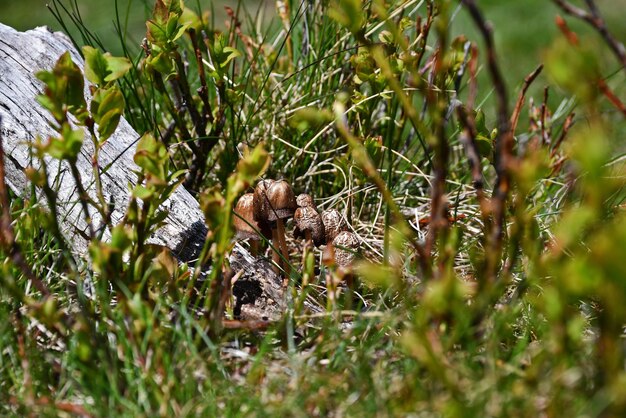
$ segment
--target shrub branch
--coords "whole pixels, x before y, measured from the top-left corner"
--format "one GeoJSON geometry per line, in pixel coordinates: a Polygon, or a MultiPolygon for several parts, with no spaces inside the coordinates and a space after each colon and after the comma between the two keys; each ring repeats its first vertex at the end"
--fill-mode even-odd
{"type": "Polygon", "coordinates": [[[591,25],[602,37],[620,62],[623,70],[626,70],[626,49],[623,44],[616,39],[609,31],[605,21],[601,15],[597,6],[594,0],[585,0],[589,11],[579,8],[564,0],[553,0],[554,3],[562,10],[569,15],[584,21],[591,25]]]}

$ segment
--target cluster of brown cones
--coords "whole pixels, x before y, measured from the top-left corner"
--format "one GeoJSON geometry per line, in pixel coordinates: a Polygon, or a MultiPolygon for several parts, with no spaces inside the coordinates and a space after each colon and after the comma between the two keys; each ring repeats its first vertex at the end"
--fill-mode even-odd
{"type": "Polygon", "coordinates": [[[306,248],[326,246],[327,261],[338,268],[349,269],[358,251],[360,244],[359,239],[349,229],[345,218],[335,209],[324,210],[320,215],[311,195],[301,194],[296,197],[290,184],[283,180],[264,179],[258,183],[253,193],[244,194],[238,201],[234,210],[235,214],[234,223],[237,239],[249,239],[251,252],[254,257],[259,256],[259,246],[264,237],[272,241],[272,258],[277,275],[282,270],[286,277],[290,277],[291,267],[286,242],[285,224],[288,219],[294,217],[293,235],[294,239],[304,239],[306,248]]]}

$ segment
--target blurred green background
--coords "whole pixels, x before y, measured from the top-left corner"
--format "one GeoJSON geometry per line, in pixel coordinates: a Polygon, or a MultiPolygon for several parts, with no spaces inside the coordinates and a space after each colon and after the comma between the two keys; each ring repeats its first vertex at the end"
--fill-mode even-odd
{"type": "MultiPolygon", "coordinates": [[[[477,4],[481,7],[487,20],[492,23],[498,55],[503,74],[509,86],[516,87],[521,85],[525,76],[535,69],[542,61],[546,50],[560,33],[555,23],[555,16],[559,14],[565,17],[568,24],[581,38],[597,44],[599,53],[608,58],[605,76],[619,70],[619,65],[597,33],[587,24],[565,15],[549,0],[478,0],[477,4]]],[[[610,31],[623,43],[626,39],[626,0],[597,0],[596,2],[606,20],[610,31]]],[[[481,40],[466,12],[461,10],[453,26],[454,34],[466,34],[473,40],[481,40]]],[[[549,83],[543,73],[530,90],[535,94],[549,83]]],[[[584,8],[582,0],[568,0],[573,4],[584,8]]]]}
{"type": "MultiPolygon", "coordinates": [[[[542,60],[542,55],[558,32],[553,20],[558,11],[550,0],[478,0],[479,5],[494,26],[497,48],[504,75],[509,86],[513,89],[521,84],[525,75],[532,71],[542,60]]],[[[116,19],[116,5],[120,16],[120,26],[128,28],[129,43],[139,45],[145,33],[145,21],[152,7],[153,0],[62,0],[59,4],[77,3],[83,20],[101,39],[106,47],[114,53],[120,53],[120,43],[115,31],[116,19]]],[[[0,21],[22,31],[41,25],[47,25],[56,30],[62,29],[45,5],[53,0],[0,0],[0,21]]],[[[626,41],[626,0],[598,0],[597,2],[607,21],[610,29],[620,41],[626,41]]],[[[211,10],[216,27],[225,27],[226,14],[223,6],[236,7],[238,1],[213,0],[187,0],[185,4],[192,9],[211,10]]],[[[571,28],[581,35],[597,42],[599,50],[608,56],[605,76],[618,69],[618,64],[593,30],[587,25],[568,17],[571,28]]],[[[457,7],[455,11],[454,34],[467,34],[472,40],[480,39],[465,11],[457,7]]],[[[272,19],[276,14],[273,0],[245,0],[244,4],[254,13],[263,4],[266,19],[272,19]]],[[[531,94],[538,95],[547,83],[542,74],[531,90],[531,94]]],[[[570,0],[581,7],[581,0],[570,0]]],[[[73,34],[77,34],[70,23],[73,34]]]]}
{"type": "MultiPolygon", "coordinates": [[[[82,19],[92,31],[98,35],[106,47],[113,52],[120,52],[121,48],[116,29],[118,14],[120,26],[128,28],[129,41],[138,46],[145,35],[145,23],[151,12],[155,0],[62,0],[58,1],[48,0],[0,0],[0,23],[6,24],[20,30],[27,30],[39,26],[46,25],[55,30],[64,30],[50,10],[56,8],[62,12],[64,5],[68,11],[72,12],[72,5],[76,5],[82,19]]],[[[237,8],[237,1],[217,0],[186,0],[185,5],[194,10],[209,11],[216,28],[224,28],[227,17],[224,7],[229,6],[233,8],[237,8]]],[[[255,13],[261,5],[265,5],[264,13],[274,12],[273,2],[268,0],[249,0],[244,2],[250,13],[255,13]]],[[[72,35],[80,35],[66,14],[61,12],[72,35]]]]}
{"type": "MultiPolygon", "coordinates": [[[[62,30],[61,26],[57,21],[47,6],[53,7],[53,0],[0,0],[0,22],[11,26],[19,30],[26,30],[39,26],[46,25],[55,30],[62,30]]],[[[93,31],[98,33],[104,39],[111,38],[109,44],[116,43],[114,25],[116,0],[77,0],[79,10],[84,21],[88,22],[93,31]]],[[[143,30],[143,22],[149,11],[149,2],[140,0],[128,1],[119,0],[117,3],[122,16],[128,13],[129,17],[127,23],[133,34],[139,36],[143,30]]],[[[69,7],[73,0],[69,1],[65,0],[56,4],[63,4],[69,7]]]]}

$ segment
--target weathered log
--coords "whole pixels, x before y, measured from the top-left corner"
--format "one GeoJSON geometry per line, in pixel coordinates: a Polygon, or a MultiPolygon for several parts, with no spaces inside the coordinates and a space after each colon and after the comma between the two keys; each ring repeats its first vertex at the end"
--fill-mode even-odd
{"type": "MultiPolygon", "coordinates": [[[[53,33],[42,27],[22,33],[0,23],[0,115],[2,119],[2,137],[5,142],[7,178],[10,187],[18,194],[28,192],[29,186],[24,171],[28,166],[38,166],[31,156],[31,145],[37,135],[44,139],[56,134],[50,125],[50,116],[36,101],[36,96],[43,91],[43,84],[34,76],[37,71],[51,69],[60,55],[69,50],[74,62],[82,69],[84,64],[82,59],[68,38],[60,32],[53,33]]],[[[113,202],[112,220],[114,225],[121,220],[129,201],[129,184],[136,184],[136,166],[133,160],[136,140],[141,136],[122,118],[115,133],[102,147],[99,160],[104,194],[106,199],[113,202]]],[[[163,206],[170,212],[165,225],[149,241],[168,247],[182,260],[190,260],[197,254],[206,234],[202,213],[196,200],[183,188],[179,187],[163,206]]],[[[87,227],[78,200],[76,185],[67,165],[49,157],[47,163],[50,175],[49,182],[57,192],[61,227],[75,253],[80,256],[87,252],[87,240],[83,237],[87,227]]],[[[94,179],[92,165],[93,146],[91,141],[85,141],[77,163],[85,189],[93,193],[94,179]]],[[[90,214],[95,226],[103,221],[96,211],[92,210],[90,214]]],[[[88,103],[91,98],[87,88],[85,93],[88,103]]],[[[103,236],[108,237],[108,230],[103,236]]]]}
{"type": "MultiPolygon", "coordinates": [[[[37,166],[38,162],[31,155],[31,145],[37,136],[44,139],[56,134],[50,125],[51,117],[36,101],[36,96],[43,92],[43,85],[35,76],[36,71],[52,69],[59,56],[69,51],[74,62],[82,69],[84,65],[83,59],[65,34],[41,27],[25,32],[19,32],[10,27],[0,24],[0,115],[2,122],[0,134],[6,151],[5,163],[8,185],[17,195],[27,195],[31,189],[24,171],[29,166],[37,166]]],[[[129,185],[136,184],[137,177],[134,171],[137,167],[133,160],[135,145],[140,136],[122,117],[118,128],[101,149],[99,163],[104,194],[107,201],[113,202],[112,221],[114,225],[122,219],[130,198],[129,185]]],[[[196,258],[208,232],[198,203],[181,185],[162,206],[169,214],[161,228],[148,241],[168,247],[183,262],[196,258]]],[[[266,263],[256,261],[239,245],[233,255],[234,267],[247,270],[238,287],[237,303],[244,312],[248,310],[244,305],[254,306],[253,312],[245,316],[249,319],[274,318],[283,308],[281,288],[274,285],[280,281],[266,263]],[[270,300],[278,309],[263,310],[264,300],[270,300]],[[241,286],[255,280],[259,285],[241,286]]],[[[87,227],[79,203],[76,185],[66,163],[48,157],[49,182],[57,192],[59,221],[62,231],[76,256],[84,257],[87,252],[88,241],[84,238],[87,227]]],[[[89,193],[94,194],[94,182],[92,164],[93,146],[90,141],[85,141],[77,162],[84,187],[89,193]]],[[[90,214],[96,226],[103,221],[94,209],[90,214]]],[[[87,87],[84,92],[88,104],[92,98],[87,87]]],[[[105,230],[104,239],[108,238],[110,232],[105,230]]]]}
{"type": "Polygon", "coordinates": [[[231,268],[239,273],[235,275],[232,292],[235,298],[234,315],[244,320],[278,320],[286,308],[282,283],[282,279],[275,274],[269,261],[261,258],[256,259],[237,243],[230,259],[231,268]]]}

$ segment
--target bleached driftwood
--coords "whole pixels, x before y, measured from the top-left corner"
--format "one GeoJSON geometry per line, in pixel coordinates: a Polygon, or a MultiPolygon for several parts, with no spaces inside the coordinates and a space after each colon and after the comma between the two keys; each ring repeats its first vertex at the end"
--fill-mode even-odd
{"type": "MultiPolygon", "coordinates": [[[[43,91],[43,84],[34,76],[38,70],[51,70],[60,55],[69,51],[74,62],[82,68],[84,64],[78,52],[64,34],[41,27],[25,32],[19,32],[10,27],[0,24],[0,115],[2,119],[1,132],[6,154],[5,162],[8,186],[18,194],[23,195],[29,193],[30,187],[24,172],[25,168],[38,165],[31,157],[31,143],[38,136],[44,139],[56,134],[49,124],[50,116],[36,101],[35,97],[43,91]]],[[[123,117],[116,131],[101,149],[99,162],[105,199],[114,203],[112,223],[116,224],[121,220],[129,201],[129,186],[136,183],[134,156],[136,142],[140,136],[123,117]]],[[[151,237],[149,241],[168,247],[180,260],[187,261],[194,259],[202,246],[207,232],[198,203],[183,187],[179,187],[163,206],[169,213],[164,225],[151,237]]],[[[282,289],[277,284],[280,280],[266,263],[256,261],[239,245],[233,255],[233,266],[247,271],[238,286],[238,304],[253,305],[258,312],[246,315],[252,319],[273,318],[282,310],[282,289]],[[274,305],[268,312],[264,312],[265,299],[274,305]],[[243,286],[252,281],[258,281],[259,285],[243,286]]],[[[66,164],[48,158],[49,182],[58,193],[59,223],[75,254],[79,257],[86,255],[88,243],[83,237],[87,227],[78,201],[76,185],[66,164]]],[[[91,162],[93,147],[90,141],[85,141],[77,163],[79,167],[85,189],[93,193],[93,173],[91,162]]],[[[96,226],[101,222],[97,212],[93,209],[90,214],[96,226]]],[[[86,88],[85,94],[88,104],[92,96],[86,88]]],[[[105,231],[105,240],[109,234],[105,231]]]]}
{"type": "MultiPolygon", "coordinates": [[[[50,116],[34,99],[43,91],[43,84],[34,76],[37,71],[51,69],[60,55],[69,50],[74,62],[83,68],[83,61],[69,39],[59,32],[54,33],[43,27],[21,33],[0,23],[0,115],[2,119],[2,135],[7,156],[6,165],[8,186],[18,193],[24,193],[29,188],[24,171],[26,167],[37,164],[30,156],[30,145],[37,135],[45,139],[55,133],[49,124],[50,116]]],[[[135,165],[133,158],[136,140],[141,136],[122,118],[116,132],[102,148],[99,161],[105,198],[114,202],[114,208],[112,217],[113,225],[121,220],[129,201],[129,184],[136,183],[135,165]]],[[[166,203],[164,209],[169,210],[169,216],[164,226],[150,241],[169,247],[182,260],[192,259],[201,246],[206,233],[202,214],[197,201],[181,186],[166,203]]],[[[62,228],[77,255],[85,255],[88,243],[78,231],[86,231],[87,227],[76,195],[76,185],[67,166],[49,158],[50,183],[58,193],[58,206],[62,228]]],[[[94,146],[86,139],[77,162],[85,189],[93,191],[93,171],[90,163],[94,146]]],[[[91,215],[96,226],[102,221],[96,211],[92,210],[91,215]]],[[[85,93],[89,103],[90,97],[87,89],[85,93]]]]}

